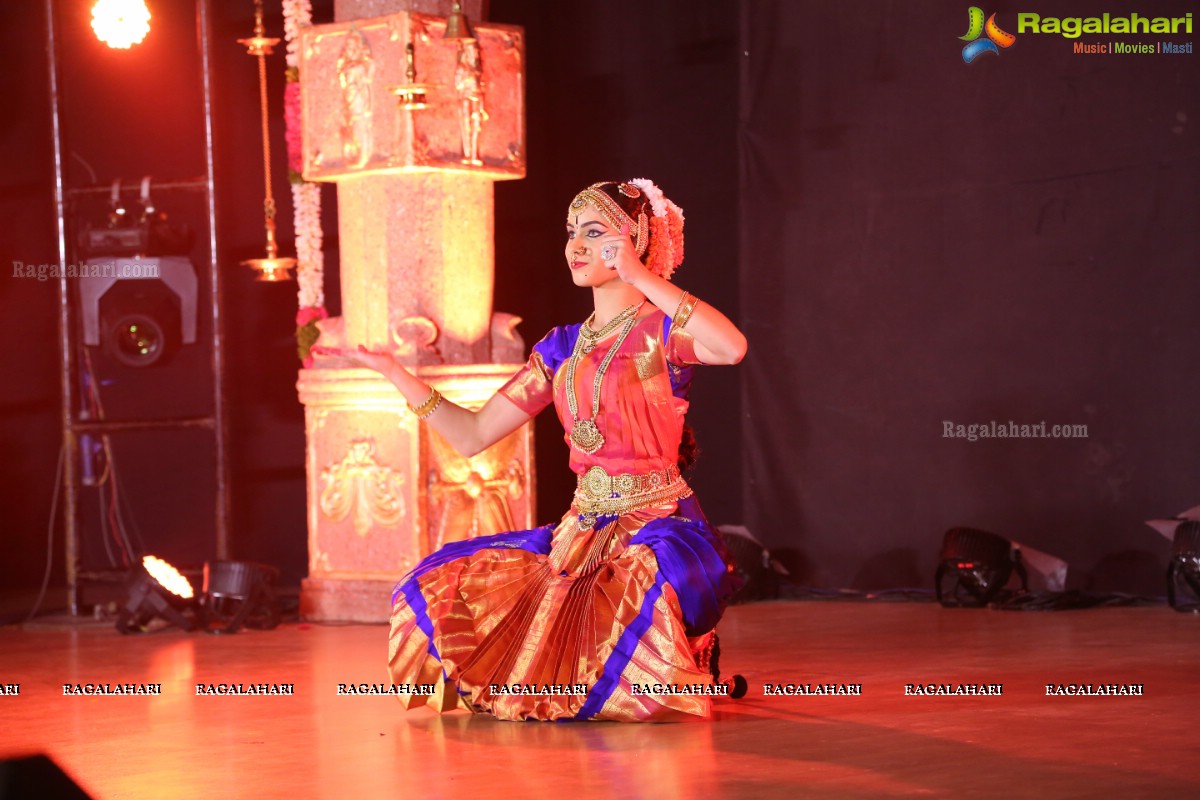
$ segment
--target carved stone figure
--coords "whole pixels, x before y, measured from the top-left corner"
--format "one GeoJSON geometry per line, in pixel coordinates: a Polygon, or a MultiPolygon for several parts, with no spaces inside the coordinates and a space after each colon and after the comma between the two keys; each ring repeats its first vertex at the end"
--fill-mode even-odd
{"type": "Polygon", "coordinates": [[[361,32],[354,28],[345,38],[345,43],[337,62],[337,73],[342,95],[342,125],[343,157],[348,166],[362,167],[370,160],[373,148],[372,127],[372,84],[375,68],[368,43],[361,32]]]}

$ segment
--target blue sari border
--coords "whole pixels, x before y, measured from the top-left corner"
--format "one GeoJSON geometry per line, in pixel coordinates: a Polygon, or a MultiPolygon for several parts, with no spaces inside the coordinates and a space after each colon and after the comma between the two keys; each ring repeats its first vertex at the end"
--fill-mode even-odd
{"type": "Polygon", "coordinates": [[[662,593],[662,588],[665,582],[664,574],[660,571],[653,586],[645,594],[639,613],[632,623],[624,630],[612,652],[604,664],[601,678],[590,688],[586,700],[574,718],[581,720],[587,720],[598,714],[616,689],[620,678],[633,655],[642,637],[649,630],[653,616],[654,607],[662,593]]]}
{"type": "Polygon", "coordinates": [[[521,549],[536,554],[549,555],[553,525],[547,525],[532,529],[502,533],[449,543],[425,558],[396,584],[392,593],[393,606],[403,592],[405,585],[416,580],[428,572],[447,563],[472,555],[483,549],[521,549]]]}

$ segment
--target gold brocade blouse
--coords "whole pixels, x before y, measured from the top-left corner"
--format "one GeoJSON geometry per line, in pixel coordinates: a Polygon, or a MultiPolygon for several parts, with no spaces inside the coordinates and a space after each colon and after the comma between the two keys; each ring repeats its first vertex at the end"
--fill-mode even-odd
{"type": "MultiPolygon", "coordinates": [[[[586,454],[574,446],[569,435],[573,422],[567,399],[567,364],[579,333],[580,324],[555,328],[535,346],[527,362],[499,392],[533,417],[553,402],[565,432],[564,437],[570,449],[570,469],[580,476],[593,466],[600,466],[610,474],[651,472],[676,464],[688,401],[692,366],[700,363],[695,354],[693,338],[684,329],[672,328],[664,312],[656,309],[640,317],[608,366],[601,385],[601,400],[596,421],[605,441],[594,453],[586,454]]],[[[615,332],[597,344],[590,354],[582,355],[574,377],[579,419],[591,418],[595,373],[618,338],[615,332]]]]}

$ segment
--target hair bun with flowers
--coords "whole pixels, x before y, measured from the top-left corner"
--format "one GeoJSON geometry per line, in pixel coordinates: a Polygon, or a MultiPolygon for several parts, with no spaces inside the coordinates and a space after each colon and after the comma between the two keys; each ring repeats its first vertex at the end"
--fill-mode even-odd
{"type": "Polygon", "coordinates": [[[682,262],[684,257],[684,241],[683,234],[684,216],[681,208],[664,196],[663,192],[650,179],[639,178],[629,181],[644,193],[652,211],[649,251],[645,262],[648,269],[668,280],[682,262]]]}

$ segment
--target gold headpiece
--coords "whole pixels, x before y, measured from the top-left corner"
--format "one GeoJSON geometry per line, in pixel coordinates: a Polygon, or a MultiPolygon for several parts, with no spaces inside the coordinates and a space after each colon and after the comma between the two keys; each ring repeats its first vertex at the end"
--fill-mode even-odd
{"type": "MultiPolygon", "coordinates": [[[[598,188],[605,183],[594,184],[578,193],[570,204],[569,212],[579,213],[586,205],[592,204],[610,226],[619,232],[622,227],[627,225],[634,238],[635,251],[639,258],[644,255],[649,243],[648,219],[644,209],[639,211],[636,223],[606,192],[598,188]]],[[[617,188],[622,194],[633,199],[640,197],[642,193],[637,187],[629,183],[620,183],[617,188]]]]}

